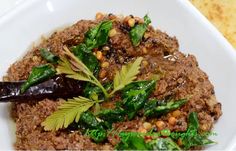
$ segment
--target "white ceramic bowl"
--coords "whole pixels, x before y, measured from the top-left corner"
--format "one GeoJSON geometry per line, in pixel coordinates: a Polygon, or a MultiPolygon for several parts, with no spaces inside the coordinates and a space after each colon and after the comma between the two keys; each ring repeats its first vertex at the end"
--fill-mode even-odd
{"type": "MultiPolygon", "coordinates": [[[[194,54],[197,58],[201,67],[209,76],[215,87],[217,99],[223,104],[223,115],[216,124],[214,130],[218,135],[213,137],[219,144],[207,148],[210,150],[236,150],[236,126],[235,109],[236,103],[235,99],[236,91],[236,54],[233,48],[213,26],[186,0],[151,0],[147,1],[141,0],[128,0],[124,1],[112,0],[59,0],[24,0],[26,1],[0,18],[0,76],[4,75],[8,67],[15,61],[24,54],[27,49],[33,42],[38,40],[42,34],[46,34],[62,26],[74,23],[81,19],[93,19],[95,14],[99,11],[103,12],[128,15],[131,14],[143,16],[147,13],[151,16],[153,26],[173,36],[175,35],[179,41],[180,49],[186,53],[194,54]]],[[[12,121],[9,116],[9,104],[0,103],[0,149],[13,149],[13,145],[15,137],[12,121]]]]}

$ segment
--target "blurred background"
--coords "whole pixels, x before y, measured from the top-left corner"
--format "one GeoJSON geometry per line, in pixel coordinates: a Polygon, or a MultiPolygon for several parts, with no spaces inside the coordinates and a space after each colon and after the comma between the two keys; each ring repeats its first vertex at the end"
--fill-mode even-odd
{"type": "Polygon", "coordinates": [[[190,0],[195,6],[196,7],[211,21],[213,25],[215,25],[218,29],[234,47],[235,49],[236,47],[236,0],[190,0]]]}
{"type": "MultiPolygon", "coordinates": [[[[190,0],[191,3],[204,15],[208,18],[211,22],[224,36],[233,46],[235,49],[236,47],[236,0],[190,0]]],[[[18,5],[27,0],[0,0],[0,16],[4,15],[8,10],[13,9],[18,5]]]]}

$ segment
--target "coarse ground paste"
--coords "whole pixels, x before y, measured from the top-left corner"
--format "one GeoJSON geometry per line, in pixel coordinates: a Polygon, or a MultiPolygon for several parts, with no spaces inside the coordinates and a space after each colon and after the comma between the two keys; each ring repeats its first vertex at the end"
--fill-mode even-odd
{"type": "MultiPolygon", "coordinates": [[[[93,50],[95,55],[97,51],[102,51],[102,58],[100,58],[101,64],[108,61],[109,65],[101,68],[99,75],[101,82],[107,82],[112,80],[116,71],[120,69],[122,65],[140,56],[144,58],[141,65],[141,71],[137,79],[147,80],[156,77],[160,78],[152,95],[151,98],[163,99],[171,96],[175,99],[188,98],[188,102],[177,111],[173,111],[158,118],[153,118],[137,117],[133,120],[113,124],[113,127],[120,130],[139,131],[143,132],[143,123],[146,121],[151,123],[153,128],[158,128],[156,125],[157,121],[161,121],[163,128],[168,128],[172,131],[185,131],[187,128],[187,121],[188,113],[192,111],[197,112],[201,131],[208,131],[212,129],[214,123],[221,115],[221,105],[216,99],[213,86],[209,80],[207,75],[199,67],[196,58],[192,55],[186,55],[179,51],[179,45],[177,39],[169,36],[165,33],[159,30],[155,30],[152,26],[149,26],[139,46],[134,47],[131,42],[128,33],[130,28],[126,22],[126,18],[120,18],[110,14],[110,15],[99,18],[95,20],[80,20],[75,24],[60,31],[56,31],[47,39],[43,39],[41,43],[30,51],[20,60],[10,66],[7,77],[9,81],[27,80],[32,67],[46,63],[40,55],[39,48],[47,48],[56,55],[62,56],[63,46],[71,47],[80,43],[83,41],[85,32],[90,28],[98,24],[101,20],[108,19],[113,19],[113,28],[116,31],[114,35],[110,37],[107,46],[93,50]],[[174,117],[176,120],[174,123],[169,119],[174,117]]],[[[53,112],[57,109],[57,106],[64,100],[53,100],[45,99],[38,102],[33,100],[27,103],[12,103],[12,116],[16,123],[16,136],[15,149],[19,150],[32,149],[42,150],[49,149],[113,149],[116,142],[113,137],[109,137],[105,143],[97,144],[91,141],[88,137],[84,136],[78,131],[61,130],[54,132],[48,132],[43,130],[41,123],[53,112]]],[[[119,95],[110,101],[103,103],[103,107],[113,108],[116,101],[119,100],[119,95]]]]}

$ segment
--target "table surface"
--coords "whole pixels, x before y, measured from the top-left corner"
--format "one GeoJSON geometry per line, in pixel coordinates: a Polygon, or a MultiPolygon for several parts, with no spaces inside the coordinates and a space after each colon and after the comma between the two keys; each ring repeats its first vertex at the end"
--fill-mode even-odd
{"type": "MultiPolygon", "coordinates": [[[[235,48],[236,48],[236,0],[189,0],[210,20],[213,24],[213,25],[217,27],[218,29],[235,48]]],[[[6,13],[8,11],[9,11],[21,3],[25,1],[26,0],[0,0],[0,17],[6,13]]]]}

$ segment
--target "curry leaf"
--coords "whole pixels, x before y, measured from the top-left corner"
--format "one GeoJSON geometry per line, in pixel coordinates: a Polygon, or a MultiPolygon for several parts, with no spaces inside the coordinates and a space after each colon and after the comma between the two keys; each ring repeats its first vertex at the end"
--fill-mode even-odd
{"type": "Polygon", "coordinates": [[[202,146],[206,145],[215,144],[215,142],[211,140],[206,137],[199,134],[198,134],[191,136],[190,134],[189,136],[180,138],[182,141],[184,149],[188,149],[195,146],[202,146]]]}
{"type": "Polygon", "coordinates": [[[159,100],[155,99],[151,99],[153,100],[150,100],[145,103],[144,110],[144,114],[145,116],[149,116],[149,115],[153,114],[154,110],[157,106],[159,100]]]}
{"type": "Polygon", "coordinates": [[[140,81],[134,82],[126,86],[122,91],[123,104],[126,110],[127,109],[129,111],[128,114],[128,118],[131,119],[136,115],[137,111],[144,107],[145,104],[148,99],[148,98],[153,91],[155,87],[156,83],[155,79],[150,81],[140,81]]]}
{"type": "Polygon", "coordinates": [[[28,79],[27,80],[21,87],[21,93],[25,92],[29,87],[41,82],[48,79],[52,77],[56,74],[56,72],[54,68],[48,64],[44,65],[42,65],[35,67],[34,66],[30,74],[28,79]]]}
{"type": "Polygon", "coordinates": [[[89,111],[82,113],[81,118],[79,122],[80,125],[87,128],[96,129],[103,129],[102,125],[101,124],[93,114],[89,111]]]}
{"type": "Polygon", "coordinates": [[[214,144],[215,142],[207,138],[207,135],[204,135],[204,133],[200,133],[198,132],[199,124],[196,112],[191,112],[190,114],[189,112],[188,123],[188,127],[187,131],[183,133],[178,133],[170,136],[174,139],[180,139],[182,141],[183,147],[186,150],[191,148],[192,147],[197,146],[201,146],[205,145],[214,144]]]}
{"type": "Polygon", "coordinates": [[[112,21],[108,20],[110,21],[104,21],[102,22],[98,25],[93,28],[90,29],[85,35],[85,43],[88,49],[89,50],[93,50],[91,49],[96,48],[105,44],[106,44],[106,43],[108,39],[108,34],[112,27],[112,21]]]}
{"type": "Polygon", "coordinates": [[[112,27],[112,21],[104,21],[90,29],[86,32],[85,37],[84,43],[82,43],[76,46],[71,48],[76,57],[80,60],[96,75],[98,74],[99,67],[99,63],[97,59],[92,53],[92,49],[96,48],[103,45],[107,43],[108,38],[108,34],[110,30],[112,27]]]}
{"type": "Polygon", "coordinates": [[[139,72],[141,62],[143,58],[141,57],[137,58],[133,63],[128,63],[130,64],[124,65],[122,66],[121,71],[117,71],[113,82],[114,84],[114,88],[112,92],[109,94],[112,95],[117,91],[122,89],[127,85],[134,81],[135,80],[137,75],[139,72]]]}
{"type": "MultiPolygon", "coordinates": [[[[97,95],[99,100],[105,99],[104,98],[104,96],[102,90],[98,87],[92,84],[86,84],[86,85],[83,91],[84,92],[84,96],[90,98],[95,94],[97,95]]],[[[104,83],[103,86],[106,90],[108,93],[112,88],[113,87],[112,83],[104,83]]]]}
{"type": "Polygon", "coordinates": [[[196,112],[191,112],[190,114],[189,112],[188,123],[188,128],[187,132],[192,134],[194,135],[188,135],[181,137],[181,139],[183,143],[184,148],[187,149],[188,149],[194,146],[200,146],[205,145],[214,144],[215,142],[207,138],[207,136],[203,135],[198,132],[199,124],[198,120],[198,116],[196,112]]]}
{"type": "Polygon", "coordinates": [[[105,109],[101,110],[98,114],[99,115],[97,116],[105,121],[109,122],[111,124],[115,122],[120,122],[124,120],[124,116],[125,110],[121,108],[116,108],[114,109],[105,109]]]}
{"type": "Polygon", "coordinates": [[[189,126],[188,127],[195,130],[198,130],[199,126],[198,117],[196,116],[198,116],[196,112],[191,112],[189,115],[188,120],[190,121],[188,122],[189,126]]]}
{"type": "Polygon", "coordinates": [[[40,48],[40,53],[43,58],[47,61],[54,64],[58,64],[57,63],[59,59],[59,57],[54,55],[54,54],[47,50],[48,49],[43,48],[41,50],[40,48]]]}
{"type": "Polygon", "coordinates": [[[144,18],[144,22],[143,24],[139,24],[133,27],[130,32],[130,37],[132,42],[134,46],[138,46],[140,44],[140,40],[141,41],[143,36],[146,31],[148,26],[151,22],[150,17],[149,19],[148,15],[145,15],[144,18]]]}
{"type": "Polygon", "coordinates": [[[147,26],[148,25],[151,23],[151,20],[148,15],[145,15],[144,18],[144,22],[147,26]]]}
{"type": "Polygon", "coordinates": [[[85,37],[84,42],[74,47],[72,47],[72,49],[75,55],[81,60],[85,59],[84,58],[84,53],[91,53],[93,49],[103,45],[107,43],[108,38],[108,34],[112,27],[112,21],[104,21],[94,27],[90,29],[85,33],[85,37]]]}
{"type": "Polygon", "coordinates": [[[160,151],[158,150],[174,151],[181,151],[180,147],[170,138],[166,137],[168,138],[158,138],[148,143],[149,149],[153,150],[157,150],[160,151]]]}
{"type": "Polygon", "coordinates": [[[117,150],[146,150],[148,149],[145,142],[144,138],[138,133],[132,132],[121,132],[119,135],[119,136],[121,140],[115,147],[117,150]]]}
{"type": "Polygon", "coordinates": [[[97,143],[100,143],[104,141],[107,137],[107,132],[105,130],[101,129],[94,129],[90,130],[88,129],[86,133],[86,135],[87,135],[93,140],[97,143]]]}
{"type": "Polygon", "coordinates": [[[107,138],[107,134],[105,129],[104,128],[103,123],[104,125],[103,121],[98,121],[97,117],[96,117],[91,113],[93,112],[88,111],[83,113],[82,113],[79,123],[79,127],[87,129],[85,134],[87,135],[93,140],[97,143],[99,143],[103,141],[107,138]]]}
{"type": "Polygon", "coordinates": [[[73,121],[78,122],[82,113],[86,111],[91,107],[93,106],[95,102],[83,97],[76,97],[78,98],[69,99],[65,102],[61,104],[58,108],[58,110],[53,113],[48,117],[47,117],[45,121],[40,124],[43,126],[44,126],[44,130],[51,131],[55,131],[62,128],[67,128],[73,121]]]}
{"type": "MultiPolygon", "coordinates": [[[[177,109],[185,104],[188,101],[185,99],[181,99],[179,100],[175,100],[177,101],[172,100],[164,104],[158,105],[154,108],[146,107],[146,109],[144,113],[145,116],[160,115],[165,114],[176,109],[177,109]]],[[[154,105],[154,102],[150,102],[153,103],[154,105]]]]}

